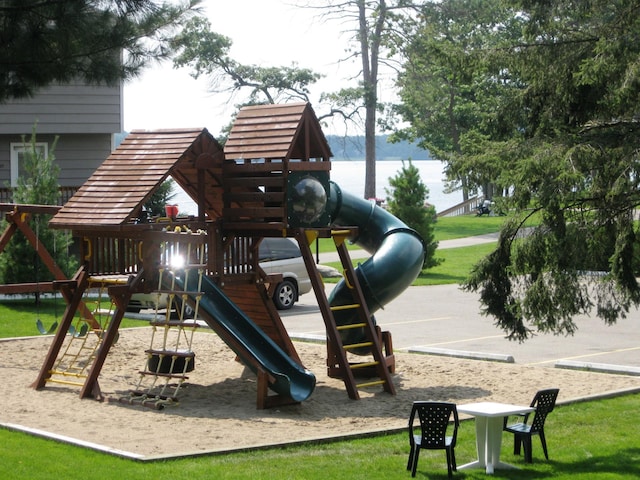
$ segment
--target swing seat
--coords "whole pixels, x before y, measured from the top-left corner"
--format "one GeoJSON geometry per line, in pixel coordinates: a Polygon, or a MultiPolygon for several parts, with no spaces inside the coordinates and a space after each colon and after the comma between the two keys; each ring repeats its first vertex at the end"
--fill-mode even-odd
{"type": "Polygon", "coordinates": [[[36,322],[36,324],[37,328],[42,335],[49,335],[54,333],[59,323],[55,322],[54,322],[48,330],[46,329],[45,328],[41,320],[38,318],[36,322]]]}
{"type": "Polygon", "coordinates": [[[80,326],[80,330],[76,330],[74,326],[72,325],[69,326],[69,332],[72,336],[76,338],[83,337],[87,334],[89,328],[88,324],[84,323],[80,326]]]}

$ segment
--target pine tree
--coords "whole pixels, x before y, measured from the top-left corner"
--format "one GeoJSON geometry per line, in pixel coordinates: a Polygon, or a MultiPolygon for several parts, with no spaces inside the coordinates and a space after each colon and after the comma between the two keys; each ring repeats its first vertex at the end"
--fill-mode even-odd
{"type": "MultiPolygon", "coordinates": [[[[24,170],[18,181],[14,194],[14,202],[20,204],[56,205],[58,203],[59,189],[58,180],[59,168],[55,163],[55,149],[57,142],[57,137],[46,155],[38,149],[36,143],[35,126],[28,142],[23,135],[22,141],[25,147],[24,170]]],[[[35,250],[19,230],[13,236],[0,257],[0,282],[5,283],[21,283],[53,280],[53,275],[44,264],[35,250]]],[[[68,232],[49,229],[48,225],[51,215],[37,214],[32,217],[29,222],[30,227],[64,273],[69,277],[77,266],[77,259],[69,257],[68,248],[73,240],[68,232]]]]}
{"type": "Polygon", "coordinates": [[[409,160],[407,165],[403,160],[403,167],[395,177],[388,178],[391,189],[386,189],[388,209],[394,215],[420,234],[426,247],[426,253],[423,268],[429,268],[437,265],[441,262],[434,257],[438,243],[434,239],[434,227],[437,218],[435,207],[426,203],[429,193],[428,189],[421,179],[419,169],[409,160]]]}

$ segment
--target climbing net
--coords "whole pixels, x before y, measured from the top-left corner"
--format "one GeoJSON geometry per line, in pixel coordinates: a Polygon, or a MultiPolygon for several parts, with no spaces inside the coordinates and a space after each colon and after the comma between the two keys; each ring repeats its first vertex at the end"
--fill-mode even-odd
{"type": "Polygon", "coordinates": [[[120,398],[120,402],[130,404],[138,403],[144,406],[156,409],[177,405],[179,392],[188,378],[187,374],[195,368],[195,354],[192,347],[195,332],[201,324],[197,321],[200,303],[202,280],[205,270],[205,244],[194,244],[189,242],[184,245],[177,243],[164,242],[159,271],[155,312],[156,320],[151,322],[152,330],[150,346],[146,351],[146,360],[144,368],[140,373],[136,387],[127,396],[120,398]],[[197,284],[192,291],[193,286],[188,284],[189,272],[193,269],[198,269],[197,284]]]}
{"type": "Polygon", "coordinates": [[[109,278],[93,278],[89,279],[89,286],[83,294],[82,305],[87,308],[78,308],[74,316],[74,320],[70,326],[65,341],[47,380],[49,382],[78,386],[82,386],[98,350],[102,344],[105,333],[113,316],[115,305],[107,291],[108,287],[115,282],[109,278]]]}

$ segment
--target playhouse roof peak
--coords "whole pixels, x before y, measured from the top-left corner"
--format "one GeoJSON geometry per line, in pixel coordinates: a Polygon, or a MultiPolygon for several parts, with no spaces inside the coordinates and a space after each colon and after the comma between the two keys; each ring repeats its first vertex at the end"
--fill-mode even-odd
{"type": "Polygon", "coordinates": [[[297,103],[256,105],[242,108],[238,114],[225,145],[225,156],[226,160],[249,159],[262,159],[269,160],[276,159],[285,161],[294,160],[307,161],[313,159],[324,161],[329,161],[332,155],[327,141],[322,131],[320,123],[310,103],[306,102],[297,103]]]}
{"type": "Polygon", "coordinates": [[[184,129],[133,130],[49,222],[52,227],[84,230],[105,229],[132,222],[140,213],[142,207],[169,175],[194,199],[198,198],[198,175],[215,176],[215,172],[221,173],[221,167],[224,157],[222,148],[206,128],[182,128],[184,129]]]}

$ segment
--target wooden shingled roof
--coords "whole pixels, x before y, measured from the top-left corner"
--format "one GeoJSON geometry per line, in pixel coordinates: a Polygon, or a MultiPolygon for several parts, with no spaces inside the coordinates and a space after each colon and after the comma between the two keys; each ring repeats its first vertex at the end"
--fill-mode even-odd
{"type": "Polygon", "coordinates": [[[222,147],[207,130],[202,128],[147,131],[132,131],[76,193],[50,221],[51,227],[86,230],[111,228],[128,223],[139,214],[141,208],[169,175],[212,217],[219,216],[222,210],[221,174],[223,159],[222,147]]]}
{"type": "Polygon", "coordinates": [[[285,161],[296,159],[307,161],[311,159],[317,159],[323,161],[329,161],[332,155],[327,141],[322,131],[318,120],[310,104],[304,103],[274,104],[244,107],[239,113],[234,123],[224,149],[226,160],[247,159],[281,159],[285,161]]]}

